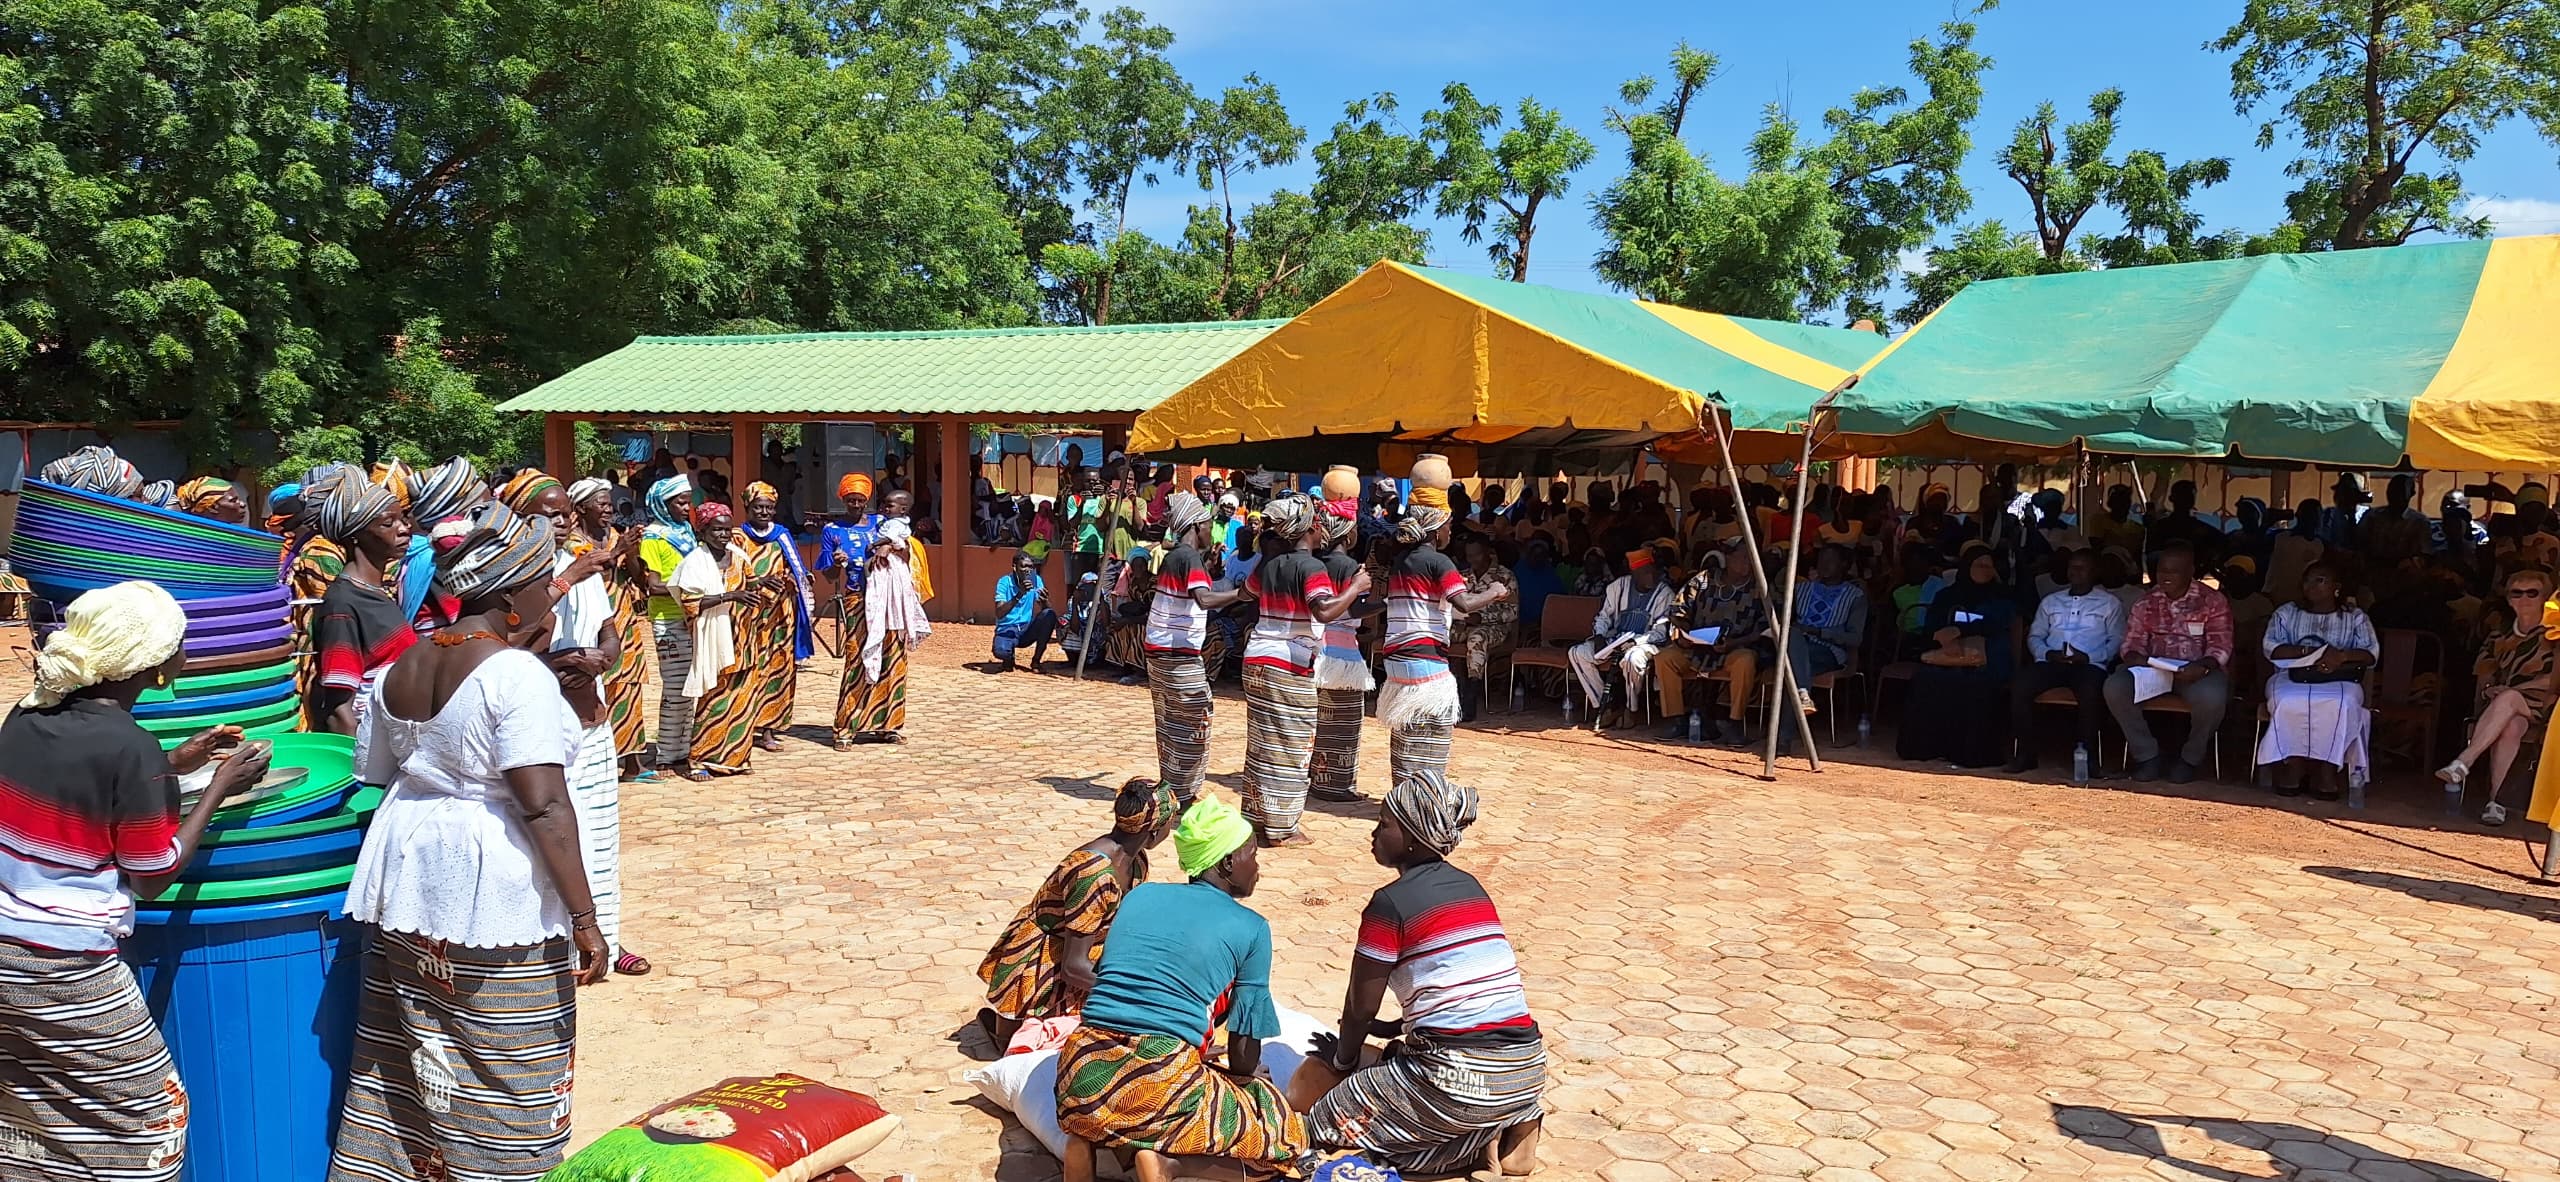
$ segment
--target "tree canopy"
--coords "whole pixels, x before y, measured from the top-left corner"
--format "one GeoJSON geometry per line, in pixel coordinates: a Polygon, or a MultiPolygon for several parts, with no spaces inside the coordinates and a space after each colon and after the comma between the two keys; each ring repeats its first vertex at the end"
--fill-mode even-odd
{"type": "Polygon", "coordinates": [[[1302,123],[1266,77],[1186,78],[1170,31],[1133,7],[1094,11],[1063,0],[646,0],[406,5],[370,0],[0,0],[0,379],[12,417],[116,424],[174,418],[201,464],[251,462],[251,441],[273,435],[286,468],[319,458],[522,456],[537,430],[494,404],[645,333],[916,328],[1284,317],[1305,309],[1378,260],[1433,261],[1435,226],[1506,279],[1572,282],[1575,269],[1641,297],[1761,318],[1919,318],[1974,279],[2483,233],[2459,174],[2491,129],[2519,120],[2560,142],[2560,9],[2542,0],[2249,0],[2211,50],[2231,55],[2232,96],[2267,151],[2284,144],[2296,188],[2271,230],[2207,227],[2195,201],[2238,166],[2120,145],[2129,97],[2104,87],[2072,118],[2048,102],[2016,126],[1993,160],[2016,188],[1976,194],[1963,179],[1994,64],[1976,45],[1985,2],[1908,44],[1893,77],[1837,97],[1816,120],[1716,102],[1716,55],[1684,43],[1602,112],[1576,112],[1452,79],[1423,107],[1384,92],[1352,96],[1328,125],[1302,123]],[[1595,258],[1558,258],[1540,231],[1573,206],[1603,235],[1595,258]],[[1739,159],[1714,163],[1694,147],[1711,119],[1754,125],[1739,159]],[[1135,213],[1150,189],[1177,196],[1180,215],[1135,213]],[[1615,175],[1582,175],[1605,153],[1615,175]]]}

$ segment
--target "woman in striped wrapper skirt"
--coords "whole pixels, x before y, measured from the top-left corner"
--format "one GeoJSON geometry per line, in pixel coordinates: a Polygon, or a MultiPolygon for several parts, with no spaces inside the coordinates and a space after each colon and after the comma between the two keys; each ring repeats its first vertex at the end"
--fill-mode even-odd
{"type": "MultiPolygon", "coordinates": [[[[628,562],[618,562],[603,575],[614,613],[608,627],[620,637],[619,655],[605,677],[603,691],[622,780],[656,780],[657,774],[644,766],[643,756],[650,750],[643,722],[651,633],[646,610],[647,592],[628,571],[628,562]]],[[[591,476],[570,486],[569,492],[577,517],[577,531],[590,546],[619,553],[636,541],[636,531],[618,530],[612,523],[611,483],[591,476]]]]}
{"type": "Polygon", "coordinates": [[[1481,1169],[1477,1176],[1524,1176],[1533,1164],[1545,1076],[1543,1037],[1528,1008],[1516,957],[1488,893],[1472,875],[1445,862],[1477,815],[1476,794],[1427,769],[1400,777],[1383,804],[1371,847],[1374,858],[1399,876],[1374,894],[1362,915],[1340,1032],[1317,1036],[1316,1052],[1291,1085],[1301,1095],[1310,1069],[1344,1077],[1307,1112],[1308,1135],[1319,1146],[1353,1150],[1408,1173],[1439,1173],[1481,1169]],[[1366,1042],[1374,1036],[1399,1040],[1394,1054],[1363,1070],[1366,1042]],[[1400,1021],[1381,1024],[1376,1015],[1390,986],[1398,996],[1400,1021]]]}
{"type": "Polygon", "coordinates": [[[491,502],[474,511],[473,532],[438,560],[437,580],[463,605],[460,615],[429,643],[414,646],[367,690],[376,698],[355,745],[359,778],[391,787],[367,834],[349,888],[347,913],[371,927],[349,1077],[327,1179],[331,1182],[534,1182],[561,1162],[569,1134],[578,986],[601,980],[610,968],[565,777],[586,731],[544,661],[509,642],[510,620],[548,612],[555,554],[548,523],[491,502]]]}

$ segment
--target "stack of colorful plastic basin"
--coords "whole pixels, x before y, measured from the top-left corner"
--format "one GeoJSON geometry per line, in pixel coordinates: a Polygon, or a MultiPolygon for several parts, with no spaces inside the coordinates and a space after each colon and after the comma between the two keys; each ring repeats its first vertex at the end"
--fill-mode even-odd
{"type": "Polygon", "coordinates": [[[40,598],[66,603],[84,591],[130,579],[144,579],[158,583],[184,601],[275,589],[280,581],[281,539],[264,532],[32,479],[23,489],[11,549],[12,566],[40,598]]]}
{"type": "Polygon", "coordinates": [[[361,946],[356,926],[344,916],[346,890],[367,823],[384,794],[355,784],[351,739],[294,733],[299,711],[287,590],[280,580],[281,539],[260,532],[32,480],[21,500],[10,548],[14,566],[36,594],[62,607],[88,590],[135,578],[158,583],[178,599],[187,616],[184,670],[172,686],[143,695],[134,720],[169,748],[212,726],[233,725],[276,744],[270,773],[259,789],[218,811],[180,880],[138,910],[136,932],[123,945],[191,1097],[188,1182],[321,1182],[352,1043],[361,946]]]}
{"type": "Polygon", "coordinates": [[[191,1182],[318,1182],[324,1175],[353,1037],[361,943],[356,925],[344,916],[345,894],[366,826],[384,793],[354,782],[351,740],[340,736],[296,734],[275,738],[269,779],[283,787],[216,812],[195,857],[160,898],[142,903],[135,932],[123,945],[192,1098],[191,1134],[185,1176],[191,1182]]]}

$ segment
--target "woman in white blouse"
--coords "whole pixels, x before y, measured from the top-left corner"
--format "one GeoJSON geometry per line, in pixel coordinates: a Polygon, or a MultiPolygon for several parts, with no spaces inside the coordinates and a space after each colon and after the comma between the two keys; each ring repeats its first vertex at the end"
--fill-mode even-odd
{"type": "Polygon", "coordinates": [[[2367,614],[2342,600],[2336,567],[2317,561],[2303,571],[2299,600],[2279,607],[2269,622],[2261,650],[2271,662],[2309,662],[2298,667],[2276,669],[2267,685],[2269,722],[2255,758],[2259,765],[2273,765],[2277,792],[2291,797],[2303,794],[2306,776],[2316,799],[2338,800],[2340,772],[2356,783],[2368,776],[2369,721],[2359,674],[2374,665],[2380,644],[2367,614]]]}
{"type": "Polygon", "coordinates": [[[547,645],[554,548],[550,521],[492,502],[474,511],[469,536],[437,557],[437,581],[462,603],[462,617],[410,651],[379,678],[356,746],[359,775],[392,787],[366,836],[348,896],[351,916],[372,926],[353,1062],[329,1179],[537,1179],[560,1163],[568,1132],[577,986],[601,979],[608,966],[564,775],[583,730],[551,669],[533,652],[547,645]]]}

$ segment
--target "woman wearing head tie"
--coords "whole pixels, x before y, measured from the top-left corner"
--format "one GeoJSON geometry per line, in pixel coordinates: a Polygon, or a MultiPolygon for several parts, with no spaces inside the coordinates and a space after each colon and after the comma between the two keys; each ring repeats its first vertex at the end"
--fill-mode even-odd
{"type": "Polygon", "coordinates": [[[549,667],[529,649],[548,646],[554,545],[549,522],[490,502],[473,512],[465,532],[437,555],[437,582],[462,605],[459,616],[377,679],[355,753],[360,779],[391,786],[369,829],[349,887],[347,913],[371,928],[351,1068],[329,1175],[333,1179],[537,1180],[560,1163],[568,1137],[578,986],[603,979],[609,956],[587,878],[565,772],[584,729],[549,667]]]}

